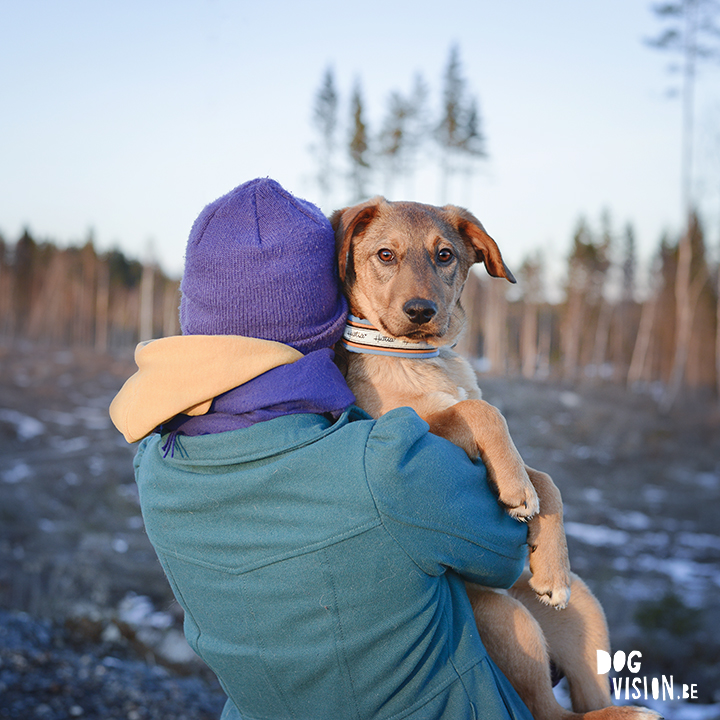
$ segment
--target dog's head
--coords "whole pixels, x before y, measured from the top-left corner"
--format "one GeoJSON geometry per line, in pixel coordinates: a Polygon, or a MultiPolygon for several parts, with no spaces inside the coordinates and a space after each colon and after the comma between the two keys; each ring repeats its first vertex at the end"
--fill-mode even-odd
{"type": "Polygon", "coordinates": [[[516,282],[503,260],[496,244],[485,231],[479,220],[466,210],[452,205],[441,207],[409,202],[389,202],[380,196],[360,204],[336,211],[330,219],[336,235],[339,270],[352,313],[365,318],[390,336],[424,341],[439,345],[450,343],[461,330],[463,316],[459,298],[469,270],[474,263],[483,262],[490,275],[516,282]]]}

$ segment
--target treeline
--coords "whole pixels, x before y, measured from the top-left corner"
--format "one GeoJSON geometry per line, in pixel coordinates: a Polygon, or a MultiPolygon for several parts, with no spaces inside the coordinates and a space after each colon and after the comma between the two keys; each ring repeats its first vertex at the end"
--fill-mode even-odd
{"type": "Polygon", "coordinates": [[[517,273],[517,291],[498,281],[470,275],[464,300],[470,326],[463,349],[471,356],[483,358],[483,369],[502,374],[520,374],[529,378],[551,378],[572,383],[612,381],[651,391],[661,403],[672,404],[675,398],[667,396],[674,374],[681,373],[681,391],[720,395],[720,266],[708,262],[703,227],[695,214],[688,232],[692,256],[687,293],[678,294],[678,271],[680,240],[663,236],[643,288],[639,288],[634,232],[630,224],[619,235],[612,232],[608,215],[603,216],[600,229],[594,231],[584,219],[578,222],[568,260],[561,302],[547,301],[543,258],[537,255],[527,260],[517,273]],[[679,316],[688,322],[684,332],[678,333],[679,316]],[[678,302],[686,302],[685,314],[678,313],[678,302]],[[681,367],[676,366],[678,355],[685,359],[681,367]],[[686,345],[678,352],[678,338],[686,345]]]}
{"type": "Polygon", "coordinates": [[[140,340],[178,333],[179,281],[166,277],[154,264],[144,264],[128,258],[119,250],[97,253],[91,236],[82,246],[61,248],[51,241],[37,242],[26,229],[16,243],[9,243],[0,236],[0,340],[29,340],[44,344],[94,348],[100,352],[133,346],[140,340]]]}
{"type": "MultiPolygon", "coordinates": [[[[630,225],[615,233],[607,214],[595,229],[585,220],[579,221],[572,240],[559,300],[550,300],[544,260],[539,254],[527,259],[520,268],[512,268],[518,279],[517,286],[485,277],[483,272],[469,276],[464,298],[469,327],[460,350],[480,360],[480,368],[494,373],[575,382],[615,382],[652,391],[661,399],[677,370],[676,361],[679,354],[687,359],[682,369],[682,391],[720,394],[720,267],[708,261],[702,223],[694,216],[688,233],[692,252],[687,293],[678,294],[679,238],[663,237],[645,282],[640,282],[633,229],[630,225]],[[688,318],[687,332],[677,333],[679,317],[688,318]],[[678,298],[687,298],[687,313],[678,313],[678,298]],[[678,338],[687,343],[683,353],[677,353],[678,338]]],[[[13,245],[0,238],[0,341],[29,340],[40,344],[95,348],[98,352],[131,348],[140,340],[178,334],[179,280],[166,277],[157,267],[130,259],[117,250],[98,254],[90,237],[82,246],[62,248],[51,242],[38,242],[26,231],[13,245]]]]}
{"type": "Polygon", "coordinates": [[[439,101],[433,104],[429,85],[419,72],[408,90],[393,90],[388,97],[384,115],[376,127],[370,123],[360,78],[354,82],[347,104],[342,102],[333,67],[326,68],[313,101],[312,124],[316,139],[310,149],[316,169],[315,177],[323,206],[329,206],[330,198],[344,186],[347,192],[340,191],[342,201],[356,202],[366,198],[370,187],[382,187],[385,194],[392,197],[397,181],[405,180],[412,196],[412,179],[419,168],[430,160],[436,168],[439,181],[438,195],[444,202],[448,196],[449,184],[453,177],[461,176],[466,184],[477,169],[477,161],[487,157],[487,145],[477,96],[471,92],[464,74],[458,46],[452,46],[443,73],[439,101]]]}

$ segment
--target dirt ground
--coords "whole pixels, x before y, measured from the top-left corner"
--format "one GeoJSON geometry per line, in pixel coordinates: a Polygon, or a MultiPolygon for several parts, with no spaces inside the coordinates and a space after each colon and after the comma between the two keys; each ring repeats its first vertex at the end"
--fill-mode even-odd
{"type": "MultiPolygon", "coordinates": [[[[625,669],[615,674],[624,685],[625,679],[672,680],[676,690],[686,684],[706,709],[698,720],[720,717],[720,537],[717,510],[720,499],[720,414],[716,400],[689,399],[669,415],[660,415],[651,394],[636,394],[614,385],[589,384],[571,388],[555,383],[481,376],[485,397],[504,411],[515,441],[528,464],[550,473],[562,491],[572,565],[598,595],[606,610],[615,650],[642,652],[642,667],[636,675],[625,669]]],[[[110,423],[106,408],[124,380],[135,370],[131,353],[113,356],[24,345],[0,345],[0,608],[56,619],[90,635],[118,633],[138,645],[151,660],[197,671],[179,642],[174,649],[158,649],[171,630],[178,631],[181,617],[143,529],[132,472],[133,451],[110,423]],[[138,598],[149,598],[150,608],[168,619],[144,635],[120,612],[138,598]]],[[[666,706],[665,717],[673,717],[672,706],[666,706]]]]}

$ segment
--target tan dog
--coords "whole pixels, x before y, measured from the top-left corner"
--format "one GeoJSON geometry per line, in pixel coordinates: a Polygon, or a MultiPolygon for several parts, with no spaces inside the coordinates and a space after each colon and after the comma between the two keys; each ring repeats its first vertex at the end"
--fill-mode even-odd
{"type": "Polygon", "coordinates": [[[658,717],[650,711],[634,707],[611,707],[609,679],[596,673],[596,650],[610,651],[603,609],[583,582],[570,572],[563,524],[561,495],[548,475],[525,466],[510,437],[505,420],[497,409],[483,401],[472,367],[451,349],[465,323],[459,297],[471,265],[482,261],[490,275],[515,282],[496,245],[473,214],[454,206],[437,207],[409,202],[391,202],[380,197],[335,212],[330,220],[336,233],[340,276],[348,297],[352,316],[341,353],[347,363],[347,380],[360,406],[375,418],[396,407],[410,406],[429,423],[431,431],[459,445],[472,457],[482,457],[501,502],[515,518],[528,521],[529,569],[508,593],[467,585],[478,628],[488,653],[512,683],[536,720],[567,720],[584,716],[589,720],[658,717]],[[550,674],[550,660],[567,675],[574,714],[564,709],[555,701],[550,674]]]}

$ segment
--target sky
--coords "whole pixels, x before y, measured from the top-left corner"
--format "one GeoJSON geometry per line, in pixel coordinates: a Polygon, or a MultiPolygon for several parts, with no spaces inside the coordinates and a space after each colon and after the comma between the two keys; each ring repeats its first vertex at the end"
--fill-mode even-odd
{"type": "MultiPolygon", "coordinates": [[[[311,145],[318,140],[311,122],[314,99],[326,68],[332,66],[340,96],[340,120],[347,120],[352,84],[360,82],[370,133],[378,132],[391,91],[408,92],[418,72],[429,86],[431,109],[439,110],[443,74],[451,47],[457,44],[468,91],[478,99],[489,155],[468,187],[456,182],[441,199],[437,162],[427,155],[409,197],[400,185],[391,199],[460,204],[475,213],[498,243],[509,266],[515,270],[530,253],[542,251],[554,282],[560,278],[578,220],[582,215],[596,228],[606,210],[618,235],[629,221],[634,226],[641,262],[648,264],[664,231],[675,235],[681,227],[681,104],[667,95],[680,77],[667,71],[672,57],[648,48],[643,41],[662,29],[647,0],[514,0],[455,0],[442,9],[438,2],[375,0],[347,4],[322,0],[122,0],[0,0],[0,234],[12,243],[27,226],[36,239],[78,244],[92,235],[99,251],[117,247],[133,258],[155,260],[170,274],[180,276],[188,232],[203,206],[245,181],[260,176],[272,176],[290,191],[321,206],[327,214],[348,203],[347,185],[338,179],[332,198],[321,197],[311,145]]],[[[707,66],[699,74],[696,101],[696,198],[705,216],[710,248],[718,246],[720,205],[719,68],[707,66]]],[[[368,186],[368,195],[386,193],[380,176],[368,186]]]]}

